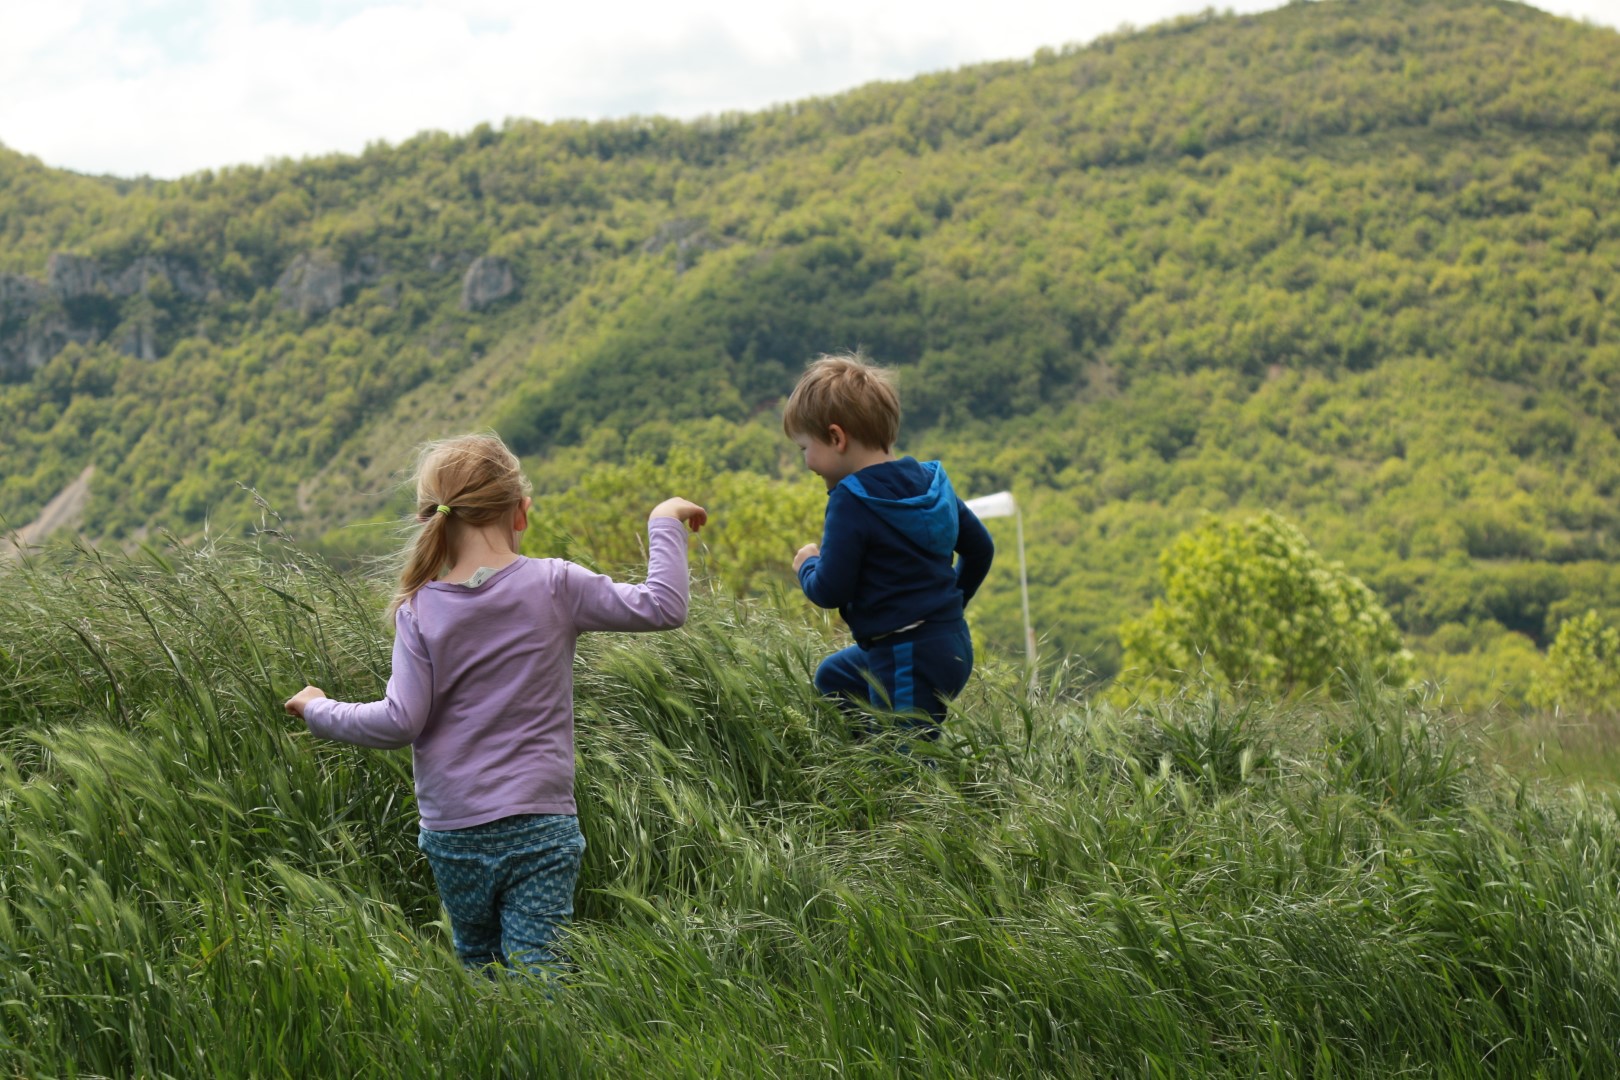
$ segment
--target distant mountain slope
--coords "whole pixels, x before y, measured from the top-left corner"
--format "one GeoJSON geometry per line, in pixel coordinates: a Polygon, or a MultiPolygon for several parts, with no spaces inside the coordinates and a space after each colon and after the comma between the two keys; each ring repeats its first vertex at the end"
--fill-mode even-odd
{"type": "MultiPolygon", "coordinates": [[[[0,514],[25,521],[87,464],[96,464],[91,517],[108,535],[249,518],[248,483],[308,531],[376,512],[411,440],[490,421],[538,462],[597,433],[695,417],[764,418],[814,353],[858,345],[904,370],[907,448],[947,451],[966,486],[1018,485],[1043,512],[1031,531],[1052,632],[1107,671],[1113,621],[1145,594],[1157,545],[1198,511],[1268,503],[1319,525],[1319,541],[1371,574],[1456,553],[1473,583],[1492,560],[1550,567],[1555,583],[1505,614],[1451,614],[1544,636],[1560,602],[1620,603],[1608,576],[1572,570],[1616,555],[1620,332],[1612,312],[1620,267],[1620,35],[1505,2],[1375,0],[1294,5],[1263,16],[1193,18],[1092,44],[698,123],[514,124],[328,158],[204,174],[171,183],[84,179],[0,153],[0,409],[15,420],[0,439],[0,514]],[[1411,460],[1411,447],[1433,435],[1479,446],[1466,467],[1411,460]],[[1408,468],[1402,525],[1368,482],[1408,468]]],[[[992,628],[1010,618],[998,592],[983,607],[992,628]]]]}

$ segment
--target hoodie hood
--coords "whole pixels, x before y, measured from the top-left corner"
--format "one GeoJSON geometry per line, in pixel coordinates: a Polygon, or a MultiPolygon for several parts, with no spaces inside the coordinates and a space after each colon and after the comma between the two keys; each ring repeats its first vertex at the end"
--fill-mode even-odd
{"type": "Polygon", "coordinates": [[[956,496],[944,469],[938,461],[920,462],[907,457],[871,466],[843,479],[840,484],[880,518],[928,552],[948,556],[953,552],[957,539],[959,515],[956,496]]]}

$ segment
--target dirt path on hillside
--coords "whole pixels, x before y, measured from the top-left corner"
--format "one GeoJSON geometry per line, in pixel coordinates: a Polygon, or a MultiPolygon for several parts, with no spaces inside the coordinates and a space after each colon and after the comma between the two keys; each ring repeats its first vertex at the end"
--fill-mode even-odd
{"type": "Polygon", "coordinates": [[[48,502],[35,520],[0,538],[0,561],[17,561],[25,553],[59,530],[74,527],[81,521],[89,496],[89,482],[94,473],[94,466],[87,466],[79,476],[48,502]]]}

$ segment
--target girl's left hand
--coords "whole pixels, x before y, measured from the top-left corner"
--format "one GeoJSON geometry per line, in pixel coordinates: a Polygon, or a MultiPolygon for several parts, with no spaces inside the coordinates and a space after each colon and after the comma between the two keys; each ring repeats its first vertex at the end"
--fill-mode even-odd
{"type": "Polygon", "coordinates": [[[318,698],[323,698],[327,696],[323,690],[308,684],[304,689],[285,702],[284,707],[286,712],[302,719],[306,705],[311,701],[318,698]]]}
{"type": "Polygon", "coordinates": [[[707,523],[707,514],[704,508],[683,498],[673,497],[658,504],[650,514],[648,518],[667,517],[675,518],[688,526],[694,533],[707,523]]]}

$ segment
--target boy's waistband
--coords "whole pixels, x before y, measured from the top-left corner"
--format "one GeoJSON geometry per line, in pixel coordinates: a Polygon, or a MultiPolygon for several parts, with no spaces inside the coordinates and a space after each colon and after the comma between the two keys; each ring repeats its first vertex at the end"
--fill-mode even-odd
{"type": "Polygon", "coordinates": [[[919,621],[889,632],[865,638],[857,638],[855,643],[864,649],[876,646],[891,646],[921,640],[968,632],[965,617],[943,621],[919,621]]]}

